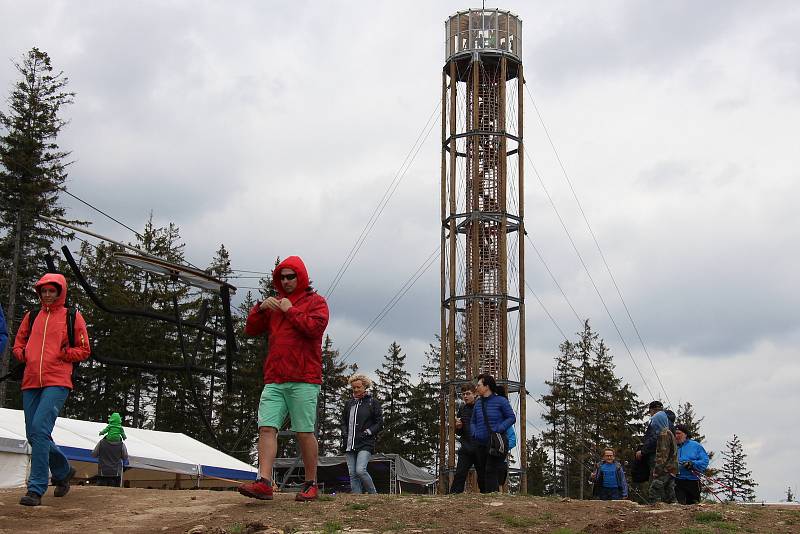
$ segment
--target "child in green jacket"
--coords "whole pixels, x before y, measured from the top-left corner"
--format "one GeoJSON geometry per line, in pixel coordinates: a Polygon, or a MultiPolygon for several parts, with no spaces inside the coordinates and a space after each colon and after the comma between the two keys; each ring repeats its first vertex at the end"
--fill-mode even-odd
{"type": "Polygon", "coordinates": [[[105,438],[110,442],[118,442],[127,438],[121,424],[122,422],[120,414],[115,412],[108,417],[108,425],[98,434],[102,436],[105,434],[105,438]]]}

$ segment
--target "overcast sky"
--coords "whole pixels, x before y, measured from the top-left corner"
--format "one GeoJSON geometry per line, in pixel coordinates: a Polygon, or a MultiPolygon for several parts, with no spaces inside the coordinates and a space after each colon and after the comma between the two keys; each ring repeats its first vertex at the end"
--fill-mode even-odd
{"type": "MultiPolygon", "coordinates": [[[[789,1],[557,2],[509,1],[501,5],[522,17],[525,78],[671,402],[692,402],[701,416],[709,450],[719,451],[735,432],[742,440],[762,499],[784,499],[787,485],[800,490],[797,444],[800,440],[798,238],[800,86],[800,3],[789,1]]],[[[35,45],[48,52],[78,96],[64,112],[72,120],[59,142],[72,153],[68,190],[139,229],[152,213],[158,224],[178,223],[190,262],[206,266],[221,242],[229,249],[235,269],[266,270],[277,256],[302,255],[318,288],[324,293],[439,101],[444,53],[444,18],[474,5],[454,1],[290,2],[50,2],[0,0],[0,92],[7,95],[17,75],[11,62],[35,45]]],[[[526,226],[534,242],[580,317],[586,317],[612,348],[619,371],[645,402],[661,390],[564,178],[531,101],[526,95],[525,145],[647,383],[639,376],[531,167],[527,169],[526,226]]],[[[328,333],[344,352],[439,244],[439,131],[437,123],[330,300],[332,315],[328,333]]],[[[392,340],[400,343],[415,374],[438,329],[438,263],[433,266],[348,359],[372,373],[392,340]]],[[[562,337],[534,298],[527,296],[528,387],[539,396],[562,337]]],[[[580,324],[529,246],[526,278],[560,328],[573,338],[580,324]]],[[[66,197],[71,216],[91,220],[95,230],[120,240],[134,240],[130,232],[66,197]]],[[[529,402],[530,423],[541,426],[539,405],[529,402]]]]}

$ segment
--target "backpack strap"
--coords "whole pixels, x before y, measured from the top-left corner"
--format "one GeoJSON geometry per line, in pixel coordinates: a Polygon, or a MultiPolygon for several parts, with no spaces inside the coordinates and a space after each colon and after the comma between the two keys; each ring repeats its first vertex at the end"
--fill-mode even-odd
{"type": "Polygon", "coordinates": [[[32,331],[34,322],[40,310],[38,309],[33,309],[28,312],[28,327],[29,333],[32,331]]]}
{"type": "MultiPolygon", "coordinates": [[[[72,306],[67,306],[66,324],[68,341],[70,347],[75,347],[75,328],[77,309],[72,306]]],[[[39,309],[35,309],[28,312],[28,324],[29,332],[32,331],[34,322],[38,315],[40,310],[39,309]]]]}
{"type": "Polygon", "coordinates": [[[74,333],[76,318],[77,311],[75,307],[69,306],[67,309],[66,323],[67,329],[68,342],[70,347],[75,347],[75,331],[74,333]]]}

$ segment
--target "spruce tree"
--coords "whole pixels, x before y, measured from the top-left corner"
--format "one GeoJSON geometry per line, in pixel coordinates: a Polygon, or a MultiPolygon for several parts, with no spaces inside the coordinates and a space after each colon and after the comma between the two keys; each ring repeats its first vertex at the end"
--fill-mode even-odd
{"type": "MultiPolygon", "coordinates": [[[[44,255],[52,251],[53,240],[70,238],[72,234],[42,220],[39,216],[63,218],[66,211],[59,203],[59,193],[66,180],[67,152],[60,150],[57,141],[58,135],[67,123],[61,116],[62,107],[73,102],[74,93],[67,91],[68,79],[62,72],[55,72],[47,53],[33,47],[14,65],[21,77],[13,86],[8,102],[9,111],[0,111],[0,294],[8,295],[5,311],[9,333],[13,335],[16,331],[17,322],[25,311],[38,304],[31,286],[46,270],[44,255]]],[[[0,359],[0,376],[8,371],[10,353],[7,347],[0,359]]],[[[5,406],[7,381],[0,382],[0,406],[5,406]]]]}
{"type": "Polygon", "coordinates": [[[341,439],[341,420],[345,402],[349,398],[348,377],[358,369],[356,364],[346,364],[343,360],[338,349],[334,348],[332,339],[326,334],[322,348],[322,381],[317,411],[319,452],[320,456],[331,456],[336,454],[340,446],[341,439]]]}
{"type": "Polygon", "coordinates": [[[755,500],[755,488],[757,485],[751,477],[753,473],[747,469],[746,458],[741,441],[735,433],[733,437],[726,445],[726,449],[722,452],[723,464],[721,471],[721,479],[725,487],[723,491],[727,500],[732,502],[738,500],[746,502],[751,502],[755,500]]]}
{"type": "Polygon", "coordinates": [[[430,350],[425,352],[426,360],[417,384],[411,387],[408,403],[408,416],[404,432],[413,438],[407,446],[406,454],[408,459],[417,465],[426,467],[435,472],[439,464],[438,458],[439,448],[439,418],[440,397],[442,393],[440,385],[440,352],[437,346],[430,344],[430,350]]]}
{"type": "Polygon", "coordinates": [[[637,397],[629,385],[616,376],[612,355],[598,334],[592,331],[589,321],[585,321],[576,342],[566,340],[560,345],[552,380],[545,382],[550,391],[539,399],[546,410],[543,416],[549,428],[542,435],[542,446],[552,450],[552,461],[549,472],[553,485],[552,490],[567,496],[583,498],[589,496],[588,472],[598,460],[604,447],[609,446],[619,451],[622,462],[630,459],[636,443],[636,423],[640,418],[637,397]]]}
{"type": "Polygon", "coordinates": [[[547,452],[541,445],[542,441],[535,436],[528,439],[526,448],[527,456],[526,468],[527,474],[527,495],[543,496],[552,492],[552,486],[554,482],[552,478],[552,472],[547,452]]]}
{"type": "Polygon", "coordinates": [[[405,370],[405,361],[406,357],[401,348],[396,342],[391,342],[380,369],[376,370],[378,380],[375,386],[377,397],[382,406],[384,421],[384,429],[377,445],[377,452],[406,454],[409,439],[406,433],[409,408],[408,403],[411,390],[410,374],[405,370]]]}

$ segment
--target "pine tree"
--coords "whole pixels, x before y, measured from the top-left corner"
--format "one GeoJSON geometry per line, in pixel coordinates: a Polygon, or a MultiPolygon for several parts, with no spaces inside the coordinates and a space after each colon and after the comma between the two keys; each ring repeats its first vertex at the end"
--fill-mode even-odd
{"type": "Polygon", "coordinates": [[[406,433],[409,408],[408,404],[411,388],[410,374],[405,370],[405,361],[406,357],[401,348],[396,342],[391,342],[380,369],[376,370],[378,380],[375,386],[375,392],[383,410],[384,427],[377,445],[377,452],[405,454],[409,440],[406,433]]]}
{"type": "MultiPolygon", "coordinates": [[[[547,409],[543,417],[550,428],[543,432],[541,446],[552,450],[552,462],[549,475],[554,484],[549,489],[565,496],[588,497],[588,471],[599,458],[602,448],[609,446],[621,451],[634,451],[636,423],[640,418],[637,395],[614,372],[615,368],[612,355],[598,334],[593,332],[588,321],[585,321],[583,330],[579,332],[577,342],[566,340],[560,345],[552,380],[545,382],[550,391],[541,397],[541,402],[547,409]]],[[[621,455],[621,460],[626,460],[625,454],[633,454],[628,452],[621,455]]]]}
{"type": "Polygon", "coordinates": [[[405,453],[408,459],[417,465],[428,467],[432,472],[438,468],[439,422],[440,397],[442,393],[440,385],[440,370],[439,366],[440,352],[437,346],[430,344],[430,350],[425,353],[426,361],[420,374],[418,383],[411,387],[408,403],[408,409],[409,413],[404,433],[410,436],[414,436],[408,445],[405,453]]]}
{"type": "Polygon", "coordinates": [[[331,456],[336,454],[341,443],[341,419],[345,401],[349,397],[348,386],[348,377],[358,369],[356,364],[346,364],[341,357],[339,350],[334,348],[333,343],[330,336],[326,335],[322,347],[322,382],[318,404],[318,432],[319,452],[320,456],[331,456]]]}
{"type": "Polygon", "coordinates": [[[735,433],[733,437],[726,445],[726,450],[722,451],[723,463],[721,471],[721,479],[726,487],[723,492],[725,494],[728,501],[740,500],[746,502],[751,502],[755,500],[755,488],[757,485],[751,477],[753,472],[747,470],[746,459],[746,455],[743,450],[743,445],[738,437],[735,433]]]}
{"type": "MultiPolygon", "coordinates": [[[[69,79],[61,72],[55,72],[47,53],[33,48],[14,64],[21,78],[14,85],[9,98],[9,112],[0,112],[0,123],[3,133],[0,137],[0,234],[0,294],[9,295],[5,311],[9,332],[14,334],[17,320],[24,312],[37,304],[31,286],[46,270],[44,255],[51,251],[54,239],[67,239],[73,235],[43,220],[39,216],[63,218],[66,212],[59,202],[59,193],[67,177],[66,169],[68,153],[59,149],[57,137],[67,122],[60,114],[63,107],[73,102],[74,93],[66,91],[69,79]]],[[[0,359],[0,376],[8,371],[10,353],[7,348],[0,359]]],[[[5,406],[7,381],[0,383],[0,406],[5,406]]]]}
{"type": "Polygon", "coordinates": [[[549,459],[546,450],[542,447],[540,439],[533,436],[527,441],[527,460],[526,464],[527,478],[527,495],[543,496],[552,492],[552,486],[554,482],[552,478],[552,471],[549,464],[549,459]]]}

